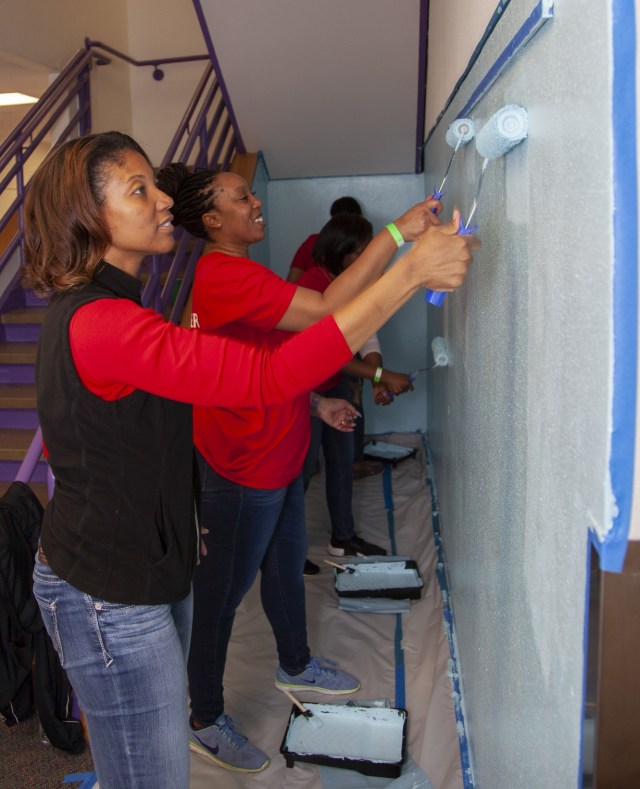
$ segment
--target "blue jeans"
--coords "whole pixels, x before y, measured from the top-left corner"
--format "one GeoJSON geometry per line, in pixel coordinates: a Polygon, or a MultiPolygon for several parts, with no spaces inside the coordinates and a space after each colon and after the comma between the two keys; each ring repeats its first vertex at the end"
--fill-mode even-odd
{"type": "Polygon", "coordinates": [[[255,489],[232,482],[216,473],[198,453],[202,490],[202,525],[210,531],[203,537],[208,551],[194,573],[194,623],[188,667],[189,687],[193,719],[203,725],[211,725],[224,710],[223,679],[228,646],[237,607],[261,570],[261,601],[275,637],[280,665],[289,673],[299,673],[307,666],[310,656],[307,640],[303,571],[307,548],[302,477],[298,478],[288,486],[277,489],[255,489]]]}
{"type": "MultiPolygon", "coordinates": [[[[317,417],[311,417],[311,441],[303,469],[304,487],[305,491],[316,468],[321,444],[325,459],[325,475],[326,497],[330,518],[332,535],[334,539],[347,540],[354,536],[354,521],[352,511],[352,496],[353,480],[352,465],[354,461],[354,434],[341,432],[324,423],[317,417]]],[[[348,379],[343,379],[339,384],[329,390],[322,392],[323,396],[342,398],[351,401],[351,389],[348,379]]]]}
{"type": "Polygon", "coordinates": [[[36,560],[34,572],[34,590],[45,625],[76,694],[87,723],[92,754],[101,789],[187,789],[189,782],[189,761],[187,711],[186,663],[192,615],[192,596],[174,605],[127,605],[111,603],[81,592],[55,575],[51,568],[36,560]]]}

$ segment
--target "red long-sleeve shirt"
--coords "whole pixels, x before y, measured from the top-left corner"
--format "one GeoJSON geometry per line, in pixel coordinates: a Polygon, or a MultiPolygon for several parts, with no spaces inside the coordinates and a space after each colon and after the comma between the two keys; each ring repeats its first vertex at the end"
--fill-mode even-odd
{"type": "Polygon", "coordinates": [[[73,359],[82,382],[90,391],[105,400],[114,400],[127,396],[136,388],[183,402],[227,408],[255,408],[284,403],[298,395],[309,391],[339,365],[345,364],[352,355],[333,318],[329,316],[300,334],[292,334],[276,348],[255,347],[237,340],[182,328],[166,321],[153,310],[143,308],[128,299],[100,299],[78,308],[70,324],[70,341],[73,359]]]}

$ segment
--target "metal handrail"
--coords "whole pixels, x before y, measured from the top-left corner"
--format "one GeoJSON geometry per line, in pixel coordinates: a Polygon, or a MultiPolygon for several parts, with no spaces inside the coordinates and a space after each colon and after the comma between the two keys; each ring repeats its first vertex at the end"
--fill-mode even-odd
{"type": "MultiPolygon", "coordinates": [[[[158,67],[162,65],[187,62],[210,61],[209,55],[181,56],[161,59],[137,60],[101,42],[85,38],[85,49],[95,51],[99,49],[119,58],[132,65],[139,67],[150,66],[154,66],[153,78],[158,81],[164,79],[164,71],[158,67]]],[[[98,65],[105,65],[110,62],[108,58],[102,58],[98,61],[98,65]]]]}
{"type": "MultiPolygon", "coordinates": [[[[146,61],[137,61],[101,43],[85,39],[86,48],[77,53],[0,147],[0,193],[15,178],[18,184],[17,195],[0,221],[0,231],[18,213],[18,229],[0,258],[0,273],[18,251],[22,260],[23,223],[22,214],[25,193],[28,185],[25,181],[24,164],[64,112],[72,108],[71,117],[55,141],[55,146],[70,138],[88,133],[91,129],[90,70],[95,65],[105,65],[110,61],[98,52],[98,48],[137,66],[154,66],[154,78],[161,79],[156,73],[161,64],[209,59],[207,55],[146,61]]],[[[234,155],[245,150],[226,91],[221,89],[222,81],[209,62],[161,163],[179,161],[190,165],[212,169],[228,169],[234,155]]],[[[170,312],[169,319],[175,323],[179,322],[188,297],[195,267],[203,246],[202,240],[194,240],[184,231],[177,231],[174,252],[149,258],[150,275],[142,291],[143,303],[164,314],[170,312]]],[[[42,453],[42,434],[38,427],[15,479],[26,482],[31,480],[42,453]]],[[[20,277],[18,270],[9,285],[0,295],[0,310],[20,277]]],[[[51,496],[51,478],[48,490],[51,496]]]]}

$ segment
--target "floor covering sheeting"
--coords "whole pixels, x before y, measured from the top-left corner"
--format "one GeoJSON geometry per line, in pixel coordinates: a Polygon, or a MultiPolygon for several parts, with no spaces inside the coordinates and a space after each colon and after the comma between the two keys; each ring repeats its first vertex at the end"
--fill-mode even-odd
{"type": "MultiPolygon", "coordinates": [[[[235,773],[217,766],[196,754],[191,753],[191,789],[264,789],[361,789],[388,786],[398,789],[462,789],[463,781],[449,667],[450,651],[443,625],[442,600],[436,573],[436,557],[431,518],[431,499],[422,434],[393,434],[377,438],[416,448],[416,456],[402,461],[387,472],[387,497],[383,491],[384,474],[355,481],[353,509],[357,532],[365,539],[391,550],[390,521],[393,525],[396,554],[411,556],[417,563],[424,586],[421,600],[412,601],[409,614],[361,613],[339,610],[332,568],[325,563],[330,530],[322,470],[313,477],[306,498],[309,557],[323,568],[319,575],[305,578],[309,644],[313,655],[336,660],[340,667],[358,676],[363,687],[351,697],[334,697],[333,701],[387,699],[393,707],[401,699],[408,712],[408,762],[397,780],[365,777],[356,772],[298,762],[289,769],[279,751],[292,707],[290,700],[273,685],[277,661],[274,638],[260,603],[257,581],[238,608],[225,672],[225,712],[242,721],[241,730],[272,759],[266,770],[256,774],[235,773]],[[384,504],[390,505],[389,482],[393,509],[390,515],[384,504]],[[404,663],[404,670],[397,670],[397,663],[404,663]]],[[[299,692],[301,701],[332,703],[332,697],[309,692],[299,692]]]]}

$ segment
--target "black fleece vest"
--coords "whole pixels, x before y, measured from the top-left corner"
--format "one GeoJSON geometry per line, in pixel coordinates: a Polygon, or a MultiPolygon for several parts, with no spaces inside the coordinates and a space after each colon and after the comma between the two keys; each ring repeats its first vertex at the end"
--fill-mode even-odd
{"type": "Polygon", "coordinates": [[[193,492],[192,407],[139,390],[111,403],[92,394],[81,382],[72,358],[69,340],[69,323],[74,313],[83,304],[103,298],[129,298],[139,303],[139,281],[105,263],[88,286],[54,296],[47,310],[40,337],[36,365],[38,411],[49,462],[55,477],[55,493],[45,511],[41,539],[44,551],[54,573],[82,591],[111,602],[131,604],[158,604],[176,602],[189,593],[197,546],[193,492]]]}

